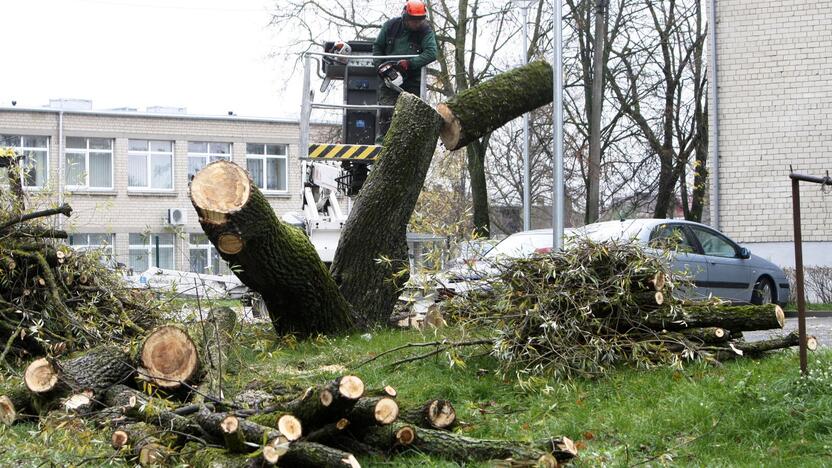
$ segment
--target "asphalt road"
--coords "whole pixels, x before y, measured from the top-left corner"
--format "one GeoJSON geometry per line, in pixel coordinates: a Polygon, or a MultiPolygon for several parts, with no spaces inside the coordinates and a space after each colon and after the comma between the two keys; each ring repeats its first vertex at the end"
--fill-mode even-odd
{"type": "MultiPolygon", "coordinates": [[[[832,345],[832,314],[819,317],[806,317],[807,335],[815,336],[820,346],[828,347],[832,345]]],[[[766,339],[773,335],[786,334],[798,329],[798,324],[797,318],[787,318],[783,331],[764,331],[744,332],[743,335],[747,341],[754,341],[766,339]]]]}

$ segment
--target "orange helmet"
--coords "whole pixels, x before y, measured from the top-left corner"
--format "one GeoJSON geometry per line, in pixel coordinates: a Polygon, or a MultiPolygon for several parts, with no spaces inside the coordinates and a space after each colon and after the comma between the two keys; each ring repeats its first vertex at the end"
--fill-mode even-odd
{"type": "Polygon", "coordinates": [[[410,0],[406,2],[403,11],[403,15],[412,18],[420,19],[424,19],[427,14],[427,10],[424,2],[417,0],[410,0]]]}

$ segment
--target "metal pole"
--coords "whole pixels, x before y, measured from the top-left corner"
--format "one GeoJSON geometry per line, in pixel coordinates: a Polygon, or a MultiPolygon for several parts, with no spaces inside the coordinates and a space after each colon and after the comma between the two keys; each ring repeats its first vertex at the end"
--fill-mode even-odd
{"type": "Polygon", "coordinates": [[[561,0],[552,0],[553,8],[553,28],[555,36],[553,55],[553,94],[553,153],[554,157],[553,166],[553,247],[559,251],[563,246],[564,215],[563,152],[563,98],[562,94],[563,84],[562,39],[562,5],[561,0]]]}
{"type": "Polygon", "coordinates": [[[719,147],[719,95],[718,90],[717,43],[716,0],[710,0],[709,7],[708,28],[710,39],[708,46],[710,53],[710,74],[709,81],[711,114],[709,118],[710,127],[712,131],[710,152],[711,158],[710,162],[709,175],[711,183],[711,225],[718,230],[721,230],[720,207],[720,170],[719,147]]]}
{"type": "Polygon", "coordinates": [[[806,338],[805,313],[804,279],[800,206],[799,183],[799,178],[792,177],[793,216],[794,222],[795,267],[796,277],[798,318],[799,340],[799,348],[800,366],[802,375],[807,375],[807,361],[806,338]]]}
{"type": "Polygon", "coordinates": [[[427,66],[421,68],[420,73],[421,75],[420,80],[420,97],[423,101],[426,99],[427,89],[427,85],[426,81],[427,75],[427,66]]]}
{"type": "Polygon", "coordinates": [[[311,57],[308,55],[304,55],[303,90],[300,122],[300,130],[299,157],[304,158],[308,158],[309,140],[309,135],[312,93],[311,88],[311,57]]]}
{"type": "MultiPolygon", "coordinates": [[[[531,198],[530,192],[531,176],[529,152],[529,116],[526,112],[523,117],[523,162],[524,166],[523,187],[523,221],[524,231],[531,230],[531,214],[530,210],[531,198]]],[[[523,63],[528,65],[528,11],[530,4],[529,0],[522,3],[523,17],[523,63]]]]}

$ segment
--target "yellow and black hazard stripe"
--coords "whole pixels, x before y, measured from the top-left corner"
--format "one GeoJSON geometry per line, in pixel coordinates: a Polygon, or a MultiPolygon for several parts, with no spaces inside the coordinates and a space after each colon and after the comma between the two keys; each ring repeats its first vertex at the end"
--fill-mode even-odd
{"type": "Polygon", "coordinates": [[[360,160],[373,161],[377,159],[383,146],[375,145],[328,144],[309,144],[308,159],[329,160],[360,160]]]}

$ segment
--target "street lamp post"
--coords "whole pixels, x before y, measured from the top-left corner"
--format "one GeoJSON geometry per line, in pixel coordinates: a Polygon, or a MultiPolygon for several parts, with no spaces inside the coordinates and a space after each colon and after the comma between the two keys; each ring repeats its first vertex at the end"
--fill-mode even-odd
{"type": "MultiPolygon", "coordinates": [[[[527,231],[531,229],[531,190],[530,186],[531,182],[531,173],[529,151],[529,113],[523,114],[523,163],[524,167],[523,178],[523,229],[527,231]]],[[[523,16],[523,26],[522,30],[523,40],[523,65],[528,64],[528,11],[533,0],[522,0],[521,5],[523,16]]]]}
{"type": "Polygon", "coordinates": [[[563,85],[562,36],[562,0],[552,0],[553,12],[553,30],[555,37],[553,52],[553,140],[553,244],[554,250],[560,250],[563,246],[564,216],[564,206],[563,147],[563,97],[562,93],[563,85]]]}

